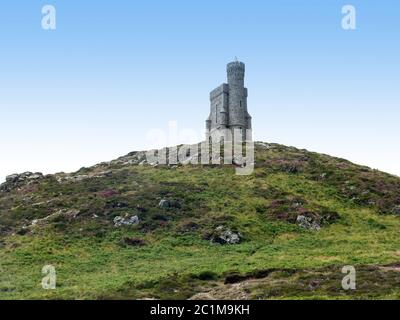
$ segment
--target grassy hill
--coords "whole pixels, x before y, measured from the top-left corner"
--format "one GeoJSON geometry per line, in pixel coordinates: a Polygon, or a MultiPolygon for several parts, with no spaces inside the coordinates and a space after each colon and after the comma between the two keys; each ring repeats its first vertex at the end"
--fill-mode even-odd
{"type": "Polygon", "coordinates": [[[0,188],[0,299],[38,298],[85,299],[136,299],[149,298],[162,299],[215,298],[248,299],[327,298],[340,299],[363,298],[400,298],[400,178],[340,159],[276,144],[256,143],[256,166],[253,175],[238,176],[231,165],[151,166],[143,162],[143,153],[135,152],[114,161],[83,169],[75,173],[50,175],[31,174],[11,177],[0,188]],[[344,291],[341,286],[342,268],[346,265],[354,265],[357,271],[357,290],[344,291]],[[57,290],[42,290],[42,266],[52,264],[57,270],[57,290]]]}

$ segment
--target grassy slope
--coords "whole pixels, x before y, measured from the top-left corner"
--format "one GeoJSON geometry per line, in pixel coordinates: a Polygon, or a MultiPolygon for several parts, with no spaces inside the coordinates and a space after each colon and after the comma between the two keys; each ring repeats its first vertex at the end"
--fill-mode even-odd
{"type": "Polygon", "coordinates": [[[259,144],[256,150],[256,170],[252,176],[236,176],[232,166],[185,166],[176,168],[113,164],[80,170],[80,175],[111,169],[109,176],[74,182],[58,182],[51,175],[40,182],[0,195],[0,298],[10,299],[19,298],[187,298],[199,292],[208,292],[213,296],[233,298],[240,298],[239,291],[244,290],[246,298],[349,298],[353,297],[400,298],[398,269],[383,266],[400,260],[399,216],[391,215],[391,209],[400,203],[400,178],[352,164],[344,160],[277,145],[266,148],[259,144]],[[316,232],[304,230],[288,219],[282,219],[282,214],[293,211],[293,203],[299,203],[302,209],[313,212],[337,212],[341,218],[316,232]],[[245,240],[237,245],[218,245],[204,239],[217,225],[225,225],[241,232],[245,240]],[[44,218],[58,209],[80,209],[80,215],[76,218],[61,216],[32,228],[26,235],[20,227],[36,218],[44,218]],[[359,269],[358,290],[350,292],[341,291],[342,265],[355,265],[359,269]],[[41,269],[47,263],[57,268],[57,289],[52,291],[41,290],[41,269]],[[114,229],[112,221],[114,217],[125,213],[138,214],[141,220],[139,226],[114,229]],[[164,198],[177,199],[183,206],[179,209],[160,210],[157,203],[164,198]],[[237,273],[246,277],[242,288],[223,284],[225,277],[237,273]],[[128,236],[146,240],[147,245],[140,247],[125,245],[122,240],[128,236]],[[271,268],[277,269],[268,276],[258,277],[255,272],[271,268]],[[114,204],[123,202],[123,208],[114,204]]]}

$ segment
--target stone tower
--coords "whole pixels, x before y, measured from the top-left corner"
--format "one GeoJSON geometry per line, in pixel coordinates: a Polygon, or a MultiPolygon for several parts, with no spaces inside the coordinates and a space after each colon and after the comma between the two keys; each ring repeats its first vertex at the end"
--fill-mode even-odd
{"type": "Polygon", "coordinates": [[[211,106],[210,115],[206,121],[207,138],[217,130],[224,129],[239,129],[243,134],[243,140],[246,136],[246,130],[251,128],[251,117],[247,110],[247,99],[248,93],[247,88],[244,87],[245,65],[243,62],[236,61],[228,64],[227,67],[227,78],[228,82],[226,85],[225,83],[213,90],[210,94],[210,98],[211,106]]]}

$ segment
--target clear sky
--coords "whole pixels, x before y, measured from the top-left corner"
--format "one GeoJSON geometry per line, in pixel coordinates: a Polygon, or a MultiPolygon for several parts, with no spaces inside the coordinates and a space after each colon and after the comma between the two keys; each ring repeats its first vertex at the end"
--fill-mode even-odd
{"type": "Polygon", "coordinates": [[[50,173],[74,170],[118,157],[134,150],[159,147],[145,137],[151,129],[167,130],[169,121],[177,121],[179,129],[194,129],[201,134],[209,111],[209,92],[225,80],[225,65],[236,56],[247,64],[246,84],[249,89],[249,111],[253,117],[254,136],[258,140],[281,143],[341,157],[395,174],[400,175],[400,62],[400,2],[396,0],[367,1],[363,0],[277,0],[273,1],[197,0],[125,0],[102,1],[54,0],[7,0],[0,3],[0,182],[8,174],[29,170],[50,173]],[[47,32],[41,28],[42,5],[54,5],[57,10],[57,30],[47,32]],[[342,5],[354,5],[357,11],[357,29],[350,31],[341,29],[342,5]]]}

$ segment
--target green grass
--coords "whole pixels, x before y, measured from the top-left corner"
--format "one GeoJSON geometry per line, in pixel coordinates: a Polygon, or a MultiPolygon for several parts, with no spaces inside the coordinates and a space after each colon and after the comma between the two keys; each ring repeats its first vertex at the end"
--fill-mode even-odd
{"type": "MultiPolygon", "coordinates": [[[[251,298],[296,298],[399,298],[398,280],[392,273],[376,271],[368,273],[368,266],[379,266],[400,261],[399,217],[387,213],[397,204],[400,187],[400,179],[348,163],[343,160],[277,145],[269,150],[257,149],[257,168],[252,176],[236,176],[232,167],[185,166],[172,169],[162,167],[110,165],[107,169],[113,172],[111,176],[61,184],[50,176],[35,185],[0,195],[0,287],[0,299],[88,299],[111,298],[163,298],[183,299],[209,288],[221,286],[226,276],[233,273],[244,274],[272,268],[283,271],[258,282],[249,289],[251,298]],[[338,214],[340,218],[315,232],[302,229],[294,223],[277,218],[276,212],[288,210],[278,206],[272,212],[271,207],[277,199],[301,201],[306,210],[329,210],[338,214]],[[368,284],[365,289],[349,293],[340,290],[341,268],[345,265],[353,265],[364,270],[360,279],[368,284]],[[220,245],[212,243],[203,236],[219,225],[225,225],[243,234],[243,241],[236,245],[220,245]],[[21,227],[34,219],[45,217],[59,209],[78,209],[82,213],[76,218],[60,217],[33,228],[26,234],[21,235],[21,227]],[[41,286],[41,268],[47,264],[55,265],[57,273],[57,290],[43,290],[41,286]],[[115,229],[112,224],[113,217],[126,213],[139,215],[141,222],[138,226],[115,229]],[[176,199],[182,204],[181,208],[163,210],[158,208],[158,203],[163,198],[176,199]],[[135,247],[120,244],[125,237],[133,237],[147,241],[145,246],[135,247]],[[298,284],[317,279],[320,286],[310,291],[298,284]],[[286,167],[288,162],[299,166],[296,173],[287,172],[286,167]],[[197,226],[193,231],[182,231],[189,222],[197,226]],[[114,190],[111,196],[103,196],[105,190],[114,190]],[[328,272],[329,278],[321,277],[321,270],[328,272]],[[114,206],[118,201],[125,204],[122,208],[114,206]],[[322,173],[327,173],[326,179],[319,178],[322,173]],[[287,275],[283,270],[295,270],[287,275]],[[309,158],[299,163],[304,155],[309,158]],[[374,285],[379,280],[383,285],[374,285]],[[281,159],[285,159],[283,168],[281,159]]],[[[101,169],[88,168],[87,173],[101,169]]]]}

